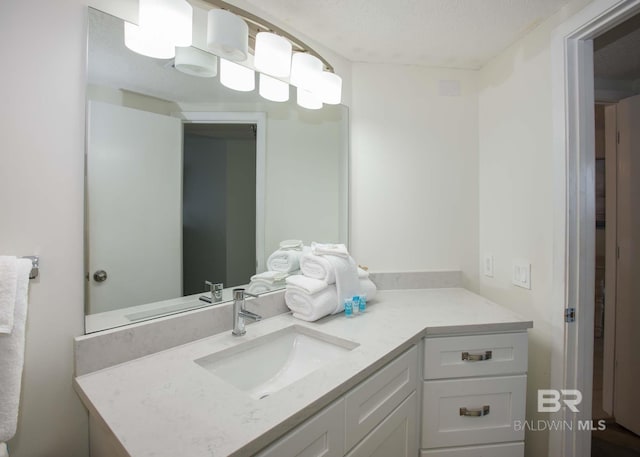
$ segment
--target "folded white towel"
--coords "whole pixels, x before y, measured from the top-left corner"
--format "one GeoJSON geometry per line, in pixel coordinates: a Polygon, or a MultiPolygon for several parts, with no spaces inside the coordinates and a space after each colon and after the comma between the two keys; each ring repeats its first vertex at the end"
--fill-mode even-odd
{"type": "Polygon", "coordinates": [[[293,275],[286,278],[287,289],[293,288],[297,288],[308,294],[314,294],[328,287],[328,285],[325,281],[317,279],[310,278],[306,276],[302,275],[293,275]]]}
{"type": "MultiPolygon", "coordinates": [[[[303,289],[296,287],[287,287],[285,294],[285,302],[292,312],[294,317],[307,321],[315,321],[327,315],[342,312],[344,309],[344,304],[339,307],[335,307],[338,299],[337,290],[335,285],[330,285],[315,294],[305,293],[303,289]]],[[[358,295],[366,295],[368,301],[374,300],[376,293],[376,286],[368,279],[361,279],[360,286],[358,295]]]]}
{"type": "Polygon", "coordinates": [[[8,449],[6,443],[2,442],[0,442],[0,457],[9,457],[8,449]]]}
{"type": "Polygon", "coordinates": [[[265,271],[265,272],[254,275],[250,278],[251,281],[258,280],[273,282],[284,282],[289,275],[289,273],[274,271],[265,271]]]}
{"type": "MultiPolygon", "coordinates": [[[[326,256],[317,255],[310,252],[305,252],[300,258],[300,269],[303,274],[311,278],[322,280],[330,284],[335,284],[335,271],[332,264],[331,264],[326,256]]],[[[359,267],[357,270],[359,279],[368,278],[369,272],[359,267]]]]}
{"type": "Polygon", "coordinates": [[[280,249],[287,250],[293,249],[296,250],[302,250],[303,248],[303,241],[301,240],[282,240],[279,245],[280,249]]]}
{"type": "Polygon", "coordinates": [[[17,276],[13,331],[9,334],[0,334],[0,386],[3,386],[0,390],[0,442],[5,442],[12,438],[16,433],[21,383],[24,360],[25,330],[27,313],[29,274],[33,263],[27,259],[17,259],[16,264],[17,276]]]}
{"type": "Polygon", "coordinates": [[[319,255],[329,255],[345,257],[349,255],[349,252],[344,244],[323,243],[311,242],[311,250],[314,254],[319,255]]]}
{"type": "Polygon", "coordinates": [[[337,292],[337,306],[336,311],[344,309],[344,300],[360,294],[360,282],[358,276],[357,264],[351,256],[344,257],[340,257],[332,255],[327,255],[326,257],[333,267],[335,274],[335,281],[337,292]]]}
{"type": "Polygon", "coordinates": [[[0,256],[0,334],[8,334],[12,332],[14,323],[14,313],[16,297],[17,275],[17,260],[15,256],[0,256]]]}
{"type": "Polygon", "coordinates": [[[300,258],[309,248],[304,246],[302,250],[278,249],[270,255],[267,261],[267,269],[271,271],[290,273],[300,268],[299,262],[300,258]]]}

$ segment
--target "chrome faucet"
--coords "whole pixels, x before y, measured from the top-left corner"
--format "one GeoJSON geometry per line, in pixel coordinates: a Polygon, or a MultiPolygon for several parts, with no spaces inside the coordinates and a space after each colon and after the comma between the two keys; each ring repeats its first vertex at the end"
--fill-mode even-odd
{"type": "Polygon", "coordinates": [[[244,319],[248,318],[258,322],[262,317],[245,309],[245,296],[255,297],[257,296],[247,292],[242,288],[233,289],[233,327],[232,334],[236,336],[243,336],[246,332],[244,319]]]}

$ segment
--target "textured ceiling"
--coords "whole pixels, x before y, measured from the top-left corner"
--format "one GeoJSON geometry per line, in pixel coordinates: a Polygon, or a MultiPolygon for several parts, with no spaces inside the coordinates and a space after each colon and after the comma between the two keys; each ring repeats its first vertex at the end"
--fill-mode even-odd
{"type": "Polygon", "coordinates": [[[480,67],[532,28],[567,4],[568,0],[348,0],[243,0],[248,4],[279,20],[353,62],[392,63],[415,64],[444,67],[476,69],[480,67]]]}

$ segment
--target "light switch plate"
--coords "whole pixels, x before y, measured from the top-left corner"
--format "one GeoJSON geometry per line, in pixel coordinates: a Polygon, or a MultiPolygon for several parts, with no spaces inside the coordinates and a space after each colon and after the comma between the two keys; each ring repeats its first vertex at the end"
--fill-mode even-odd
{"type": "Polygon", "coordinates": [[[516,259],[513,261],[512,274],[512,284],[527,289],[531,289],[531,265],[529,261],[520,259],[516,259]]]}
{"type": "Polygon", "coordinates": [[[494,259],[492,254],[485,254],[483,261],[482,270],[483,270],[483,274],[488,277],[493,277],[494,275],[494,259]]]}

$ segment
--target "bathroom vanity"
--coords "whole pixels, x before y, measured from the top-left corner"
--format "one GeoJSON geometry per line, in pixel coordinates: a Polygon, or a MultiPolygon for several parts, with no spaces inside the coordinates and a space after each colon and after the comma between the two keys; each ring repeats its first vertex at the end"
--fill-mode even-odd
{"type": "Polygon", "coordinates": [[[93,457],[110,456],[312,456],[471,456],[514,457],[524,455],[524,433],[514,429],[513,420],[524,420],[527,364],[527,329],[533,325],[508,310],[464,289],[382,290],[365,313],[349,319],[340,314],[312,323],[301,322],[287,313],[247,326],[246,336],[235,337],[228,331],[79,376],[73,382],[91,417],[91,451],[93,457]]]}

